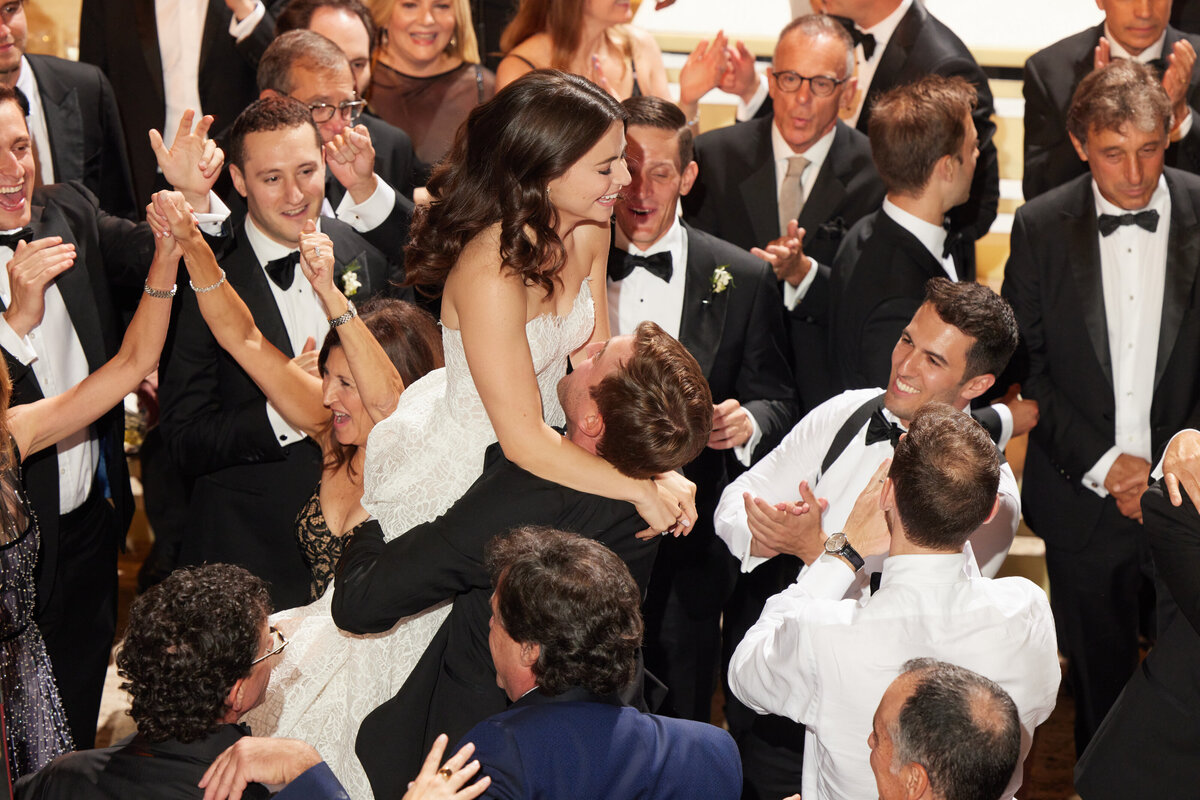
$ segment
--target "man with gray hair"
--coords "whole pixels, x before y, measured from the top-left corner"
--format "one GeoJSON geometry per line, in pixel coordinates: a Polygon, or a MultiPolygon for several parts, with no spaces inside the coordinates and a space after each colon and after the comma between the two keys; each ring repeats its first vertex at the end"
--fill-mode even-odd
{"type": "MultiPolygon", "coordinates": [[[[1028,444],[1022,498],[1026,521],[1045,541],[1052,604],[1076,704],[1075,737],[1077,754],[1083,750],[1139,662],[1139,601],[1147,595],[1154,569],[1141,521],[1141,499],[1151,470],[1175,430],[1195,426],[1200,410],[1200,328],[1190,319],[1200,302],[1200,178],[1163,166],[1172,122],[1172,102],[1151,67],[1120,59],[1086,76],[1076,91],[1067,122],[1072,145],[1090,172],[1028,202],[1016,213],[1003,291],[1017,317],[1024,349],[1012,362],[1025,367],[1011,377],[1040,408],[1040,420],[1028,444]]],[[[1158,592],[1160,626],[1169,621],[1173,605],[1165,589],[1158,592]]]]}
{"type": "Polygon", "coordinates": [[[971,670],[931,658],[917,658],[905,663],[899,676],[889,685],[876,711],[869,740],[871,766],[881,800],[999,800],[1018,762],[1020,754],[1020,721],[1015,703],[1003,687],[971,670]]]}

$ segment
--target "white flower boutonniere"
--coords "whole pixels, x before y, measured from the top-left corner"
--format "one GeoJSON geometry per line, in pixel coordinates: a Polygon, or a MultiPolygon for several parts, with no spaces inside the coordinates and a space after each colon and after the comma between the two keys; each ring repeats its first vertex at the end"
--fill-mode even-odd
{"type": "Polygon", "coordinates": [[[728,270],[729,265],[721,265],[714,270],[710,278],[710,290],[707,298],[703,301],[705,305],[717,295],[736,285],[731,274],[728,270]]]}
{"type": "Polygon", "coordinates": [[[363,285],[359,279],[357,273],[361,266],[356,258],[345,269],[341,277],[343,294],[347,297],[353,297],[363,285]]]}

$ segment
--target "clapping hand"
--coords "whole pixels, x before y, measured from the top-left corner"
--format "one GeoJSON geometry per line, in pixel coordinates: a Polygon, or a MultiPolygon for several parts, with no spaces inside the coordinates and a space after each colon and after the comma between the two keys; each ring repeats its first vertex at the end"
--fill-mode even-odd
{"type": "Polygon", "coordinates": [[[690,106],[697,103],[708,91],[719,86],[724,75],[728,68],[727,40],[723,31],[719,31],[711,43],[701,40],[689,56],[679,73],[680,97],[680,106],[690,106]]]}
{"type": "Polygon", "coordinates": [[[782,553],[793,555],[810,565],[823,551],[824,536],[821,524],[821,516],[828,506],[828,500],[816,498],[806,481],[802,481],[798,487],[800,502],[782,502],[774,504],[748,493],[743,493],[748,527],[752,536],[751,555],[762,557],[770,557],[782,553]]]}
{"type": "Polygon", "coordinates": [[[40,324],[45,310],[44,299],[45,291],[49,283],[72,266],[77,255],[74,243],[64,243],[61,237],[53,236],[29,242],[19,241],[7,266],[11,296],[9,304],[3,315],[10,327],[19,337],[23,337],[40,324]]]}
{"type": "Polygon", "coordinates": [[[1168,65],[1162,77],[1162,84],[1172,103],[1173,109],[1173,129],[1178,128],[1184,121],[1188,114],[1187,94],[1197,56],[1196,51],[1187,39],[1179,39],[1166,59],[1168,65]]]}
{"type": "Polygon", "coordinates": [[[374,173],[375,152],[368,129],[361,124],[352,128],[348,127],[324,145],[325,160],[328,168],[333,175],[346,190],[355,204],[363,203],[376,191],[377,179],[374,173]]]}
{"type": "Polygon", "coordinates": [[[788,224],[786,234],[772,241],[764,248],[752,248],[750,253],[770,264],[778,280],[786,281],[794,287],[799,285],[807,275],[814,262],[804,254],[802,244],[805,233],[805,229],[799,227],[797,221],[793,219],[788,224]]]}

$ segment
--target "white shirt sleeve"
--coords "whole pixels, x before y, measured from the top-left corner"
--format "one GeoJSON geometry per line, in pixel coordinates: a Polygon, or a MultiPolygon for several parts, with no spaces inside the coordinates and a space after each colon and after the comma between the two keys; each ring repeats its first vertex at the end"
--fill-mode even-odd
{"type": "Polygon", "coordinates": [[[807,274],[798,285],[792,286],[788,281],[783,281],[783,300],[785,308],[790,311],[794,309],[805,296],[813,283],[817,274],[819,264],[816,260],[809,257],[812,263],[807,274]]]}
{"type": "Polygon", "coordinates": [[[1103,499],[1110,494],[1105,487],[1104,482],[1110,469],[1121,454],[1119,448],[1114,445],[1083,476],[1082,484],[1103,499]]]}
{"type": "Polygon", "coordinates": [[[276,436],[277,440],[281,446],[285,447],[306,438],[306,434],[292,427],[274,407],[268,401],[266,408],[269,423],[276,436]]]}
{"type": "Polygon", "coordinates": [[[371,196],[361,203],[355,204],[348,192],[343,196],[336,211],[336,217],[341,221],[351,226],[360,233],[372,230],[382,224],[392,212],[396,198],[395,190],[384,180],[376,174],[376,187],[371,196]]]}
{"type": "Polygon", "coordinates": [[[250,35],[260,21],[264,18],[266,10],[264,4],[260,1],[256,5],[252,12],[239,22],[235,16],[231,15],[229,31],[230,35],[240,42],[250,35]]]}
{"type": "Polygon", "coordinates": [[[0,346],[24,365],[29,365],[36,359],[37,355],[28,337],[19,337],[11,327],[2,314],[0,314],[0,346]]]}
{"type": "Polygon", "coordinates": [[[733,452],[738,461],[747,468],[751,466],[753,453],[762,439],[762,431],[754,417],[750,412],[746,412],[749,418],[752,426],[752,432],[748,440],[742,445],[733,448],[733,452]]]}
{"type": "Polygon", "coordinates": [[[758,86],[749,103],[745,102],[739,97],[735,114],[736,121],[747,121],[753,118],[765,101],[769,93],[766,75],[761,73],[758,76],[758,86]]]}
{"type": "Polygon", "coordinates": [[[195,213],[197,224],[201,231],[212,236],[221,236],[224,232],[224,224],[230,215],[230,210],[217,194],[210,190],[209,195],[210,210],[206,213],[195,213]]]}
{"type": "Polygon", "coordinates": [[[971,534],[969,540],[981,574],[989,578],[995,577],[1003,563],[1013,542],[1020,521],[1021,509],[1019,489],[1010,465],[1006,463],[1001,466],[1000,480],[997,493],[998,505],[995,515],[971,534]]]}
{"type": "Polygon", "coordinates": [[[1001,430],[999,439],[997,446],[1001,451],[1005,450],[1013,434],[1013,427],[1014,423],[1011,409],[1003,403],[995,403],[990,406],[997,413],[1001,426],[1001,430]]]}

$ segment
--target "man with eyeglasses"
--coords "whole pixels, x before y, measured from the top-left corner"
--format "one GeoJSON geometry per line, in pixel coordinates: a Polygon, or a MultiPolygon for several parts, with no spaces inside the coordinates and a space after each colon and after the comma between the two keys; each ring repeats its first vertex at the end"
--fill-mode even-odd
{"type": "MultiPolygon", "coordinates": [[[[352,148],[374,148],[374,175],[362,175],[363,181],[382,180],[410,201],[413,195],[413,152],[411,140],[405,132],[376,117],[363,114],[366,104],[358,94],[348,58],[332,41],[317,33],[307,30],[293,30],[278,36],[267,49],[259,63],[257,80],[261,96],[289,96],[308,106],[324,143],[344,143],[352,148]]],[[[330,216],[348,191],[354,192],[327,175],[325,216],[330,216]]]]}
{"type": "Polygon", "coordinates": [[[774,115],[703,134],[695,142],[699,174],[693,190],[683,198],[685,219],[697,228],[755,253],[772,265],[782,285],[784,303],[789,312],[794,364],[802,410],[810,410],[835,392],[827,362],[828,268],[848,227],[880,206],[885,190],[872,164],[867,136],[838,121],[839,110],[845,109],[855,94],[853,43],[841,25],[823,14],[799,17],[784,28],[776,46],[770,80],[771,97],[776,98],[774,115]]]}

